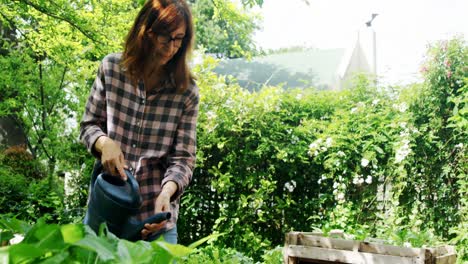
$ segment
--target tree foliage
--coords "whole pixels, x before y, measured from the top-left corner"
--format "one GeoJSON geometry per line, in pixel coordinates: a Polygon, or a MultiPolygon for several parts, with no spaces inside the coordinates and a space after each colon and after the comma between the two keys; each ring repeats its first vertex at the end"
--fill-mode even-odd
{"type": "MultiPolygon", "coordinates": [[[[224,0],[190,0],[193,13],[196,32],[196,47],[206,50],[205,52],[221,58],[231,58],[248,57],[254,55],[258,52],[253,39],[254,30],[258,30],[259,16],[252,14],[245,8],[239,7],[230,1],[224,0]]],[[[261,1],[247,1],[243,0],[244,4],[251,6],[261,1]]]]}

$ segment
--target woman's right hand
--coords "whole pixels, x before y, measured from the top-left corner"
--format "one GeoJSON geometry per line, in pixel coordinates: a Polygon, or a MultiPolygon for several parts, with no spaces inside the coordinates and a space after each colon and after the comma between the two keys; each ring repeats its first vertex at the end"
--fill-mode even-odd
{"type": "Polygon", "coordinates": [[[128,169],[125,160],[124,156],[119,145],[114,141],[108,137],[104,136],[100,136],[97,140],[95,144],[95,148],[97,152],[101,153],[101,162],[103,166],[105,171],[115,176],[120,176],[124,181],[128,180],[124,169],[128,169]]]}

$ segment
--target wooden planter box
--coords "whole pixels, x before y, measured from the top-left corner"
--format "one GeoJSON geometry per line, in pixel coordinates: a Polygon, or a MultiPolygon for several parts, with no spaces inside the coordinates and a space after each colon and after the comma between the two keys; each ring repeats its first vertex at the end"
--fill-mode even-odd
{"type": "Polygon", "coordinates": [[[311,263],[321,264],[334,263],[345,263],[372,264],[376,263],[383,264],[452,264],[456,263],[456,253],[453,246],[444,246],[433,248],[414,248],[386,245],[378,243],[324,237],[317,233],[303,232],[291,232],[286,235],[284,254],[284,264],[311,263]]]}

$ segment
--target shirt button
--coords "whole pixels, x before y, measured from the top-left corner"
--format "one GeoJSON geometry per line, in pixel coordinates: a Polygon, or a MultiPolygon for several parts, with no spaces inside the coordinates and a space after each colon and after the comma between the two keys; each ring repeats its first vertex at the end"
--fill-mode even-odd
{"type": "Polygon", "coordinates": [[[140,124],[139,120],[136,124],[138,127],[140,124]]]}
{"type": "Polygon", "coordinates": [[[132,147],[135,148],[136,148],[136,144],[132,144],[132,147]]]}
{"type": "Polygon", "coordinates": [[[141,102],[143,104],[145,104],[146,100],[145,102],[145,99],[142,99],[141,102]]]}

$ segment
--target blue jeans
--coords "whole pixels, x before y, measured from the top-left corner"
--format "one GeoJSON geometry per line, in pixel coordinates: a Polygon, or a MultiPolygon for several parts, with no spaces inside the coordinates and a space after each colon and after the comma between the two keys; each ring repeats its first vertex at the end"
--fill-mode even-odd
{"type": "Polygon", "coordinates": [[[148,241],[152,241],[156,240],[162,235],[165,241],[166,242],[172,244],[177,244],[178,240],[177,226],[175,226],[175,227],[162,233],[154,235],[151,235],[148,239],[148,241]]]}

